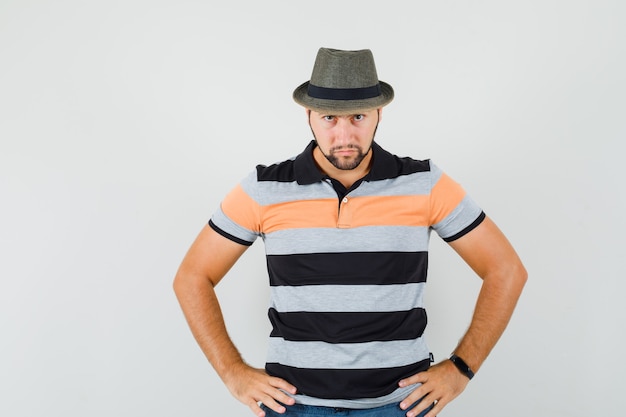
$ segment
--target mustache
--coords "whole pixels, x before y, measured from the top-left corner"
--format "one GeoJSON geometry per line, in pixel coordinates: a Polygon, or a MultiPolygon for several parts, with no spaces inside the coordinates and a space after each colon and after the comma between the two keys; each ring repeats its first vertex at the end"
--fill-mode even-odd
{"type": "Polygon", "coordinates": [[[359,145],[353,144],[349,144],[347,145],[337,146],[330,148],[329,152],[339,151],[347,149],[355,149],[361,151],[362,151],[362,149],[359,145]]]}

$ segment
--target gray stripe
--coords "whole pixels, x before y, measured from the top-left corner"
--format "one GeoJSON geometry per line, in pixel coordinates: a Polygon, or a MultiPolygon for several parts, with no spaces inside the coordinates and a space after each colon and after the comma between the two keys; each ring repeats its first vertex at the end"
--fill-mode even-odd
{"type": "Polygon", "coordinates": [[[467,195],[463,199],[448,216],[438,223],[433,225],[433,229],[443,238],[450,237],[463,230],[479,217],[482,211],[480,207],[467,195]]]}
{"type": "Polygon", "coordinates": [[[256,171],[244,179],[241,183],[243,189],[254,201],[263,206],[267,205],[276,204],[292,201],[297,201],[323,199],[328,199],[337,200],[337,195],[330,183],[322,182],[306,185],[299,185],[296,181],[290,182],[266,181],[257,182],[256,171]]]}
{"type": "Polygon", "coordinates": [[[389,404],[398,403],[405,399],[414,390],[422,384],[415,384],[403,388],[399,388],[390,394],[376,398],[344,399],[323,399],[299,394],[290,396],[296,399],[297,403],[301,404],[317,406],[362,409],[381,407],[389,404]]]}
{"type": "Polygon", "coordinates": [[[279,312],[362,312],[381,312],[404,311],[423,306],[423,295],[424,283],[413,283],[409,284],[385,285],[320,285],[291,287],[287,286],[270,287],[270,307],[274,308],[279,312]]]}
{"type": "Polygon", "coordinates": [[[420,226],[366,226],[347,229],[331,228],[297,229],[280,230],[267,235],[265,243],[267,255],[281,255],[301,253],[370,252],[394,251],[405,252],[428,251],[429,228],[420,226]]]}
{"type": "Polygon", "coordinates": [[[429,163],[431,175],[432,175],[432,184],[436,184],[438,180],[439,180],[443,173],[443,171],[435,164],[431,160],[429,163]]]}
{"type": "Polygon", "coordinates": [[[250,242],[254,242],[258,236],[257,234],[241,226],[234,222],[228,217],[224,213],[221,207],[211,216],[211,221],[218,227],[225,232],[240,239],[250,242]]]}
{"type": "MultiPolygon", "coordinates": [[[[325,181],[307,185],[300,185],[296,182],[258,181],[255,171],[242,180],[241,185],[245,192],[260,205],[272,205],[296,200],[337,199],[337,195],[330,183],[325,181]]],[[[370,182],[364,181],[357,189],[348,194],[353,197],[366,196],[394,196],[417,195],[429,195],[433,186],[441,176],[441,170],[435,167],[434,171],[426,172],[418,172],[389,179],[370,182]]]]}
{"type": "Polygon", "coordinates": [[[423,338],[411,340],[341,344],[331,344],[323,342],[297,342],[287,341],[281,338],[271,337],[269,341],[267,362],[300,368],[325,369],[368,369],[406,366],[429,358],[429,351],[423,338]]]}
{"type": "Polygon", "coordinates": [[[412,174],[405,175],[395,178],[370,182],[363,182],[357,189],[350,193],[351,197],[366,196],[397,196],[420,195],[427,195],[431,193],[432,185],[436,182],[432,172],[420,172],[412,174]]]}

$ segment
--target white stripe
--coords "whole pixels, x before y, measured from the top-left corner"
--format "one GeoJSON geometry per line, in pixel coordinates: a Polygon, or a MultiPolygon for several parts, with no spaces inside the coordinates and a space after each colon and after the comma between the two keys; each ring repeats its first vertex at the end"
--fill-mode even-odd
{"type": "Polygon", "coordinates": [[[281,338],[271,337],[269,341],[267,363],[277,363],[287,366],[300,368],[323,369],[364,369],[397,367],[409,365],[429,358],[429,351],[423,338],[411,340],[341,344],[331,344],[323,342],[299,342],[287,341],[281,338]]]}
{"type": "Polygon", "coordinates": [[[270,306],[281,312],[383,312],[406,311],[423,306],[423,291],[425,283],[411,283],[409,284],[379,285],[331,285],[291,286],[279,286],[271,287],[270,292],[271,299],[270,306]]]}
{"type": "Polygon", "coordinates": [[[329,199],[333,201],[337,201],[337,195],[332,186],[325,182],[318,182],[313,184],[301,185],[294,181],[289,182],[269,181],[257,181],[257,175],[255,170],[241,182],[241,186],[246,193],[256,202],[262,206],[277,204],[293,201],[312,200],[320,200],[329,199]]]}
{"type": "Polygon", "coordinates": [[[443,238],[450,237],[463,230],[474,222],[478,218],[482,211],[480,207],[467,194],[453,211],[441,221],[433,226],[433,229],[443,238]]]}
{"type": "Polygon", "coordinates": [[[264,236],[267,255],[283,255],[305,253],[371,252],[415,252],[428,250],[429,234],[429,228],[420,226],[367,226],[363,227],[345,229],[333,228],[289,229],[277,231],[264,236]]]}
{"type": "Polygon", "coordinates": [[[353,197],[362,196],[401,196],[424,195],[429,195],[432,190],[432,186],[435,182],[431,172],[420,172],[404,175],[394,178],[369,182],[365,181],[356,189],[349,194],[353,197]]]}

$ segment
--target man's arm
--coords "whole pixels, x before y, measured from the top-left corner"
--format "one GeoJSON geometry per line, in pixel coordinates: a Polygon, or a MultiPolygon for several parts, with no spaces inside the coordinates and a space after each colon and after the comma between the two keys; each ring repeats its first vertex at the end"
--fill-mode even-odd
{"type": "Polygon", "coordinates": [[[262,370],[253,368],[246,364],[228,335],[218,300],[214,288],[244,252],[247,247],[226,239],[217,233],[209,226],[205,226],[192,245],[182,262],[174,280],[174,290],[194,337],[209,361],[234,397],[248,406],[258,416],[263,417],[264,413],[258,405],[258,401],[281,414],[286,410],[276,401],[291,405],[294,401],[279,389],[295,394],[295,387],[280,378],[271,377],[262,370]]]}
{"type": "MultiPolygon", "coordinates": [[[[490,219],[486,218],[478,227],[450,244],[483,281],[469,328],[453,352],[464,360],[474,372],[478,370],[506,328],[527,278],[527,273],[514,249],[503,234],[490,219]]],[[[422,384],[401,403],[401,407],[405,409],[424,396],[420,404],[406,414],[408,416],[416,415],[436,401],[436,406],[424,417],[435,417],[444,407],[464,390],[469,380],[466,376],[462,374],[450,360],[446,360],[425,371],[399,382],[401,387],[416,383],[422,384]]]]}

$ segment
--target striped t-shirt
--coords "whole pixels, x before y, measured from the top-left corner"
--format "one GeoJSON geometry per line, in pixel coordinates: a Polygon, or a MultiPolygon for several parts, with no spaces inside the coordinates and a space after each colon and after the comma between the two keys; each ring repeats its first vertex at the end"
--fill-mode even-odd
{"type": "Polygon", "coordinates": [[[398,157],[373,144],[373,160],[370,172],[346,193],[339,195],[330,179],[316,167],[312,154],[315,143],[311,142],[303,153],[292,159],[269,166],[260,166],[229,193],[209,222],[212,228],[227,238],[244,245],[251,245],[259,235],[264,240],[271,293],[268,315],[272,325],[265,371],[272,375],[285,379],[298,389],[297,403],[337,407],[368,408],[402,400],[408,390],[398,389],[398,381],[430,367],[430,353],[423,337],[427,321],[422,292],[427,278],[428,244],[431,229],[446,241],[457,239],[477,226],[484,218],[484,213],[466,194],[461,187],[431,162],[398,157]]]}

